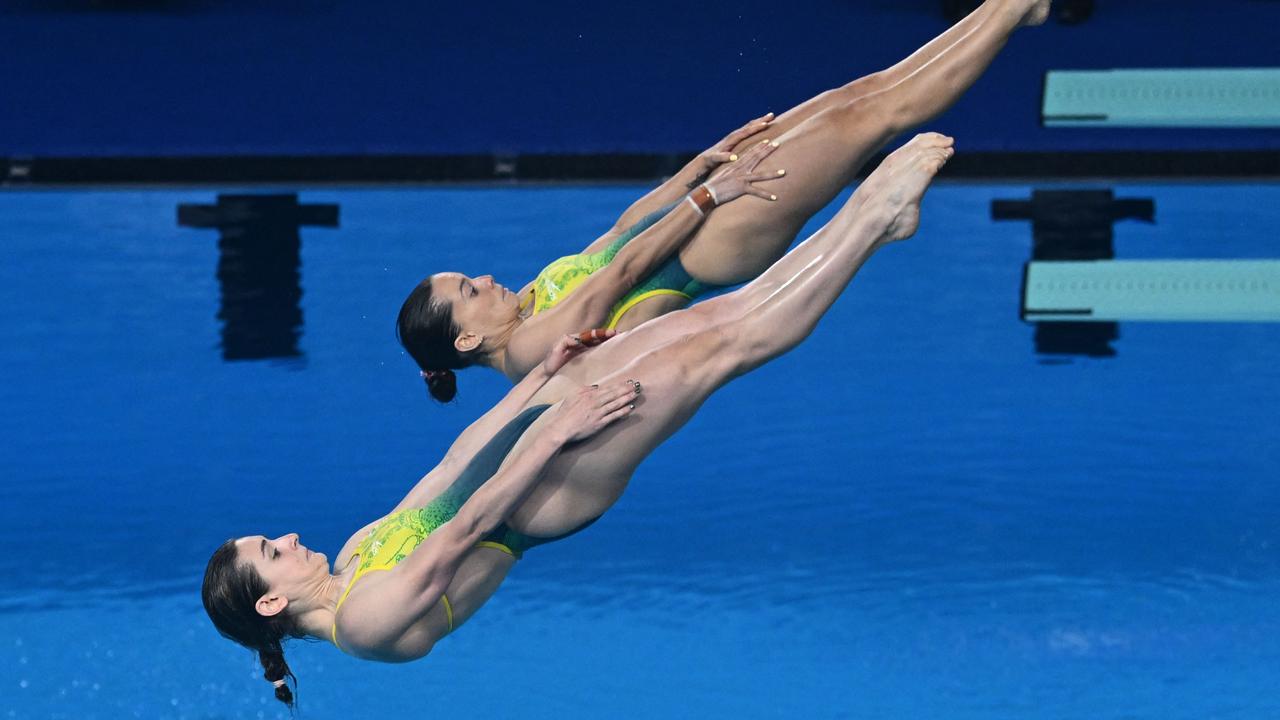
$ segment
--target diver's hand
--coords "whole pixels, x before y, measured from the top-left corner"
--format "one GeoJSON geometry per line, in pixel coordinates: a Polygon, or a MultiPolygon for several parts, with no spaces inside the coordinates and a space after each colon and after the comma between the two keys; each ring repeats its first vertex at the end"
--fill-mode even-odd
{"type": "Polygon", "coordinates": [[[754,184],[784,177],[786,171],[780,169],[775,171],[761,172],[757,170],[761,162],[780,146],[777,141],[764,141],[754,145],[743,153],[738,160],[726,166],[723,171],[705,185],[711,192],[717,206],[722,205],[746,194],[752,195],[768,200],[776,200],[778,196],[754,184]]]}
{"type": "Polygon", "coordinates": [[[602,343],[613,337],[617,334],[617,330],[595,329],[576,334],[562,336],[549,352],[543,363],[543,371],[548,376],[553,375],[572,359],[584,353],[589,349],[602,343]]]}
{"type": "Polygon", "coordinates": [[[774,114],[771,112],[759,118],[752,120],[740,128],[732,132],[719,142],[699,155],[701,166],[700,177],[708,175],[719,166],[725,163],[736,161],[737,157],[733,153],[734,149],[743,141],[769,128],[774,119],[774,114]]]}
{"type": "Polygon", "coordinates": [[[629,415],[635,409],[634,402],[642,390],[639,381],[626,379],[610,381],[604,384],[581,387],[562,400],[548,426],[547,430],[566,443],[587,439],[612,423],[629,415]]]}

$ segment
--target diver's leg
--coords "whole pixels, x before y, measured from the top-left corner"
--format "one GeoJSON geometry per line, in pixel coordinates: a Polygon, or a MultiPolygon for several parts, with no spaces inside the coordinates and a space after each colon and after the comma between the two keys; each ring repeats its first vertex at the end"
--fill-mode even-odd
{"type": "Polygon", "coordinates": [[[1014,30],[1038,9],[1038,0],[1000,0],[961,39],[886,90],[832,105],[779,136],[781,147],[762,163],[761,170],[787,169],[787,176],[769,183],[769,189],[780,198],[775,202],[749,197],[715,210],[679,255],[687,270],[698,280],[715,285],[737,284],[756,276],[783,254],[803,224],[848,184],[862,164],[893,137],[944,112],[983,74],[1014,30]]]}
{"type": "MultiPolygon", "coordinates": [[[[903,60],[888,68],[857,79],[845,85],[822,93],[792,108],[775,119],[768,131],[773,135],[779,135],[829,107],[869,94],[881,91],[904,80],[954,44],[963,40],[991,13],[997,9],[1003,0],[987,0],[970,14],[903,60]]],[[[1044,20],[1044,15],[1027,17],[1023,24],[1038,24],[1044,20]]],[[[1044,10],[1048,9],[1050,0],[1040,0],[1044,10]]]]}
{"type": "Polygon", "coordinates": [[[639,355],[681,336],[699,332],[740,318],[752,312],[781,286],[794,282],[802,270],[845,247],[874,241],[888,228],[877,226],[876,221],[887,223],[887,218],[895,215],[894,198],[903,191],[895,188],[914,182],[905,170],[908,160],[925,148],[935,148],[948,159],[952,154],[953,139],[934,133],[927,133],[919,136],[891,155],[861,184],[833,219],[818,232],[794,248],[751,282],[733,291],[664,315],[622,334],[591,353],[570,363],[560,372],[575,383],[595,382],[591,376],[601,368],[619,367],[639,355]],[[858,227],[854,221],[863,215],[868,222],[858,227]]]}
{"type": "Polygon", "coordinates": [[[855,194],[821,229],[750,283],[735,292],[742,317],[731,322],[739,326],[739,341],[750,348],[739,372],[745,372],[786,351],[805,339],[873,251],[883,244],[912,236],[918,227],[921,199],[937,174],[954,153],[952,138],[932,132],[917,136],[889,156],[855,194]]]}
{"type": "MultiPolygon", "coordinates": [[[[621,336],[580,358],[592,383],[619,378],[636,379],[644,389],[631,416],[584,442],[567,448],[548,466],[546,477],[509,521],[516,530],[536,536],[553,537],[573,529],[603,513],[619,498],[636,466],[693,415],[709,395],[726,382],[790,350],[806,338],[870,255],[883,243],[911,236],[919,221],[919,203],[933,177],[951,155],[948,138],[930,134],[916,138],[884,161],[884,184],[877,182],[858,210],[848,205],[806,243],[786,281],[769,272],[741,290],[754,306],[726,322],[675,337],[658,347],[639,345],[640,335],[621,336]],[[605,349],[632,351],[632,360],[620,366],[602,354],[605,349]]],[[[530,404],[557,402],[582,381],[557,374],[535,397],[530,404]]],[[[679,316],[691,312],[685,310],[651,322],[679,328],[679,316]]]]}

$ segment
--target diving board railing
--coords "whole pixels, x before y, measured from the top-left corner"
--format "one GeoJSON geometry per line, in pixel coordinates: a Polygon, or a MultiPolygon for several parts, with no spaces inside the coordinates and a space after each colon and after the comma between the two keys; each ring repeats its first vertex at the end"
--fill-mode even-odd
{"type": "Polygon", "coordinates": [[[1094,71],[1051,71],[1046,75],[1042,114],[1045,126],[1192,127],[1280,127],[1280,68],[1246,68],[1242,69],[1141,69],[1094,71]]]}
{"type": "Polygon", "coordinates": [[[1032,261],[1025,268],[1022,313],[1024,320],[1038,322],[1184,321],[1189,322],[1280,322],[1280,260],[1250,260],[1128,261],[1101,260],[1097,261],[1032,261]]]}

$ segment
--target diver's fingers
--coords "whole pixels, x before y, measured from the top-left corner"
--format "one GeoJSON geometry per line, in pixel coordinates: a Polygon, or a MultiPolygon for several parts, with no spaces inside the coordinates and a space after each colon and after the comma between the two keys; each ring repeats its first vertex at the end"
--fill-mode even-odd
{"type": "Polygon", "coordinates": [[[580,333],[576,336],[579,342],[589,347],[598,345],[617,335],[617,330],[607,329],[592,329],[580,333]]]}
{"type": "Polygon", "coordinates": [[[753,146],[745,153],[743,159],[746,163],[749,169],[754,170],[757,165],[765,158],[774,152],[781,144],[775,140],[765,140],[753,146]]]}
{"type": "Polygon", "coordinates": [[[616,380],[605,384],[597,392],[596,398],[598,407],[604,407],[612,405],[621,400],[635,397],[639,393],[636,389],[640,384],[635,380],[616,380]]]}
{"type": "Polygon", "coordinates": [[[709,161],[718,164],[722,164],[737,161],[737,155],[727,151],[720,151],[718,152],[713,152],[706,156],[709,161]]]}
{"type": "Polygon", "coordinates": [[[754,196],[771,201],[775,201],[778,199],[777,195],[769,192],[761,188],[756,187],[753,185],[747,185],[746,192],[754,196]]]}
{"type": "Polygon", "coordinates": [[[770,112],[758,118],[751,120],[742,127],[734,131],[727,136],[723,142],[723,146],[731,149],[743,140],[762,131],[768,127],[774,118],[774,113],[770,112]]]}
{"type": "Polygon", "coordinates": [[[786,175],[786,171],[781,169],[775,171],[756,173],[749,176],[745,179],[748,183],[760,182],[779,179],[786,175]]]}
{"type": "Polygon", "coordinates": [[[603,416],[602,421],[607,425],[625,417],[635,411],[635,405],[631,402],[625,402],[603,416]]]}
{"type": "Polygon", "coordinates": [[[623,406],[633,404],[635,399],[634,393],[626,392],[612,397],[605,403],[601,407],[601,411],[607,414],[614,411],[623,406]]]}

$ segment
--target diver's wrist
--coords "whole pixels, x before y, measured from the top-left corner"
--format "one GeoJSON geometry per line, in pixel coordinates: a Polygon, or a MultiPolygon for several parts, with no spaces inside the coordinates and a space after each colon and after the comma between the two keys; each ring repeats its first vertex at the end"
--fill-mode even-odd
{"type": "Polygon", "coordinates": [[[717,206],[717,202],[716,193],[706,184],[701,184],[686,196],[686,200],[693,206],[700,216],[706,216],[713,209],[717,206]]]}
{"type": "Polygon", "coordinates": [[[578,428],[567,427],[564,422],[553,420],[539,436],[535,444],[535,452],[542,452],[552,456],[571,442],[578,428]]]}

